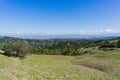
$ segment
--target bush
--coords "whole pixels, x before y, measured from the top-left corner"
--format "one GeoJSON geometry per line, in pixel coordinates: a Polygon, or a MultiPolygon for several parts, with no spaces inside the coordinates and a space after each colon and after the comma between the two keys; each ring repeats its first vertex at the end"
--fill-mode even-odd
{"type": "Polygon", "coordinates": [[[19,57],[24,58],[27,54],[31,53],[31,51],[30,46],[26,43],[28,42],[20,41],[22,42],[17,42],[11,43],[5,46],[4,51],[5,51],[4,55],[16,57],[19,57]]]}

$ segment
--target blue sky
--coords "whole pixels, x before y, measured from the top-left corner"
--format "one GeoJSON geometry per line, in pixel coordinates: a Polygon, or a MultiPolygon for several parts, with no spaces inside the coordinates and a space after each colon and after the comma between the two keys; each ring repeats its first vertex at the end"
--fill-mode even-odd
{"type": "Polygon", "coordinates": [[[113,33],[120,32],[120,0],[0,0],[0,33],[16,33],[38,34],[70,34],[89,33],[113,33]]]}

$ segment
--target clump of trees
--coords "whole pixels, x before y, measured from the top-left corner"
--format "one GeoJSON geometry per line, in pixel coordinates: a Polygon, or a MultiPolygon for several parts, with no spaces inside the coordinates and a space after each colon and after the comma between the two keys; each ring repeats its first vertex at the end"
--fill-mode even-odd
{"type": "Polygon", "coordinates": [[[86,49],[79,48],[79,49],[70,48],[58,49],[36,49],[38,48],[34,49],[33,51],[35,54],[44,55],[81,55],[91,53],[91,51],[86,49]]]}
{"type": "Polygon", "coordinates": [[[111,42],[107,40],[104,41],[103,41],[99,44],[99,48],[120,48],[120,40],[119,40],[115,42],[113,42],[115,41],[111,42]]]}
{"type": "Polygon", "coordinates": [[[117,45],[118,48],[120,48],[120,40],[118,40],[117,45]]]}
{"type": "Polygon", "coordinates": [[[103,41],[100,45],[100,48],[112,48],[116,47],[116,43],[111,42],[107,41],[103,41]]]}
{"type": "Polygon", "coordinates": [[[18,41],[20,42],[15,42],[4,45],[3,50],[5,51],[4,55],[10,56],[17,57],[25,58],[26,55],[31,53],[31,49],[27,42],[23,41],[18,41]]]}

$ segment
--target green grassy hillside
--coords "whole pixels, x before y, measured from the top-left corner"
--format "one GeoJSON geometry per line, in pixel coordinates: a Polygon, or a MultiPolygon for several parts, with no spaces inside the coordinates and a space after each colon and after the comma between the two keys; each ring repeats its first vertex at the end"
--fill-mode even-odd
{"type": "Polygon", "coordinates": [[[110,51],[111,50],[105,51],[100,50],[96,49],[93,50],[92,48],[91,51],[94,53],[92,54],[87,54],[82,56],[78,56],[74,57],[76,58],[76,64],[82,66],[90,68],[101,71],[105,73],[106,73],[111,76],[116,80],[120,80],[120,49],[116,48],[114,49],[110,51]]]}
{"type": "Polygon", "coordinates": [[[120,66],[118,56],[120,56],[120,53],[119,55],[117,51],[116,53],[110,54],[113,57],[101,56],[106,53],[102,53],[99,57],[96,53],[96,56],[95,54],[91,56],[92,55],[81,56],[77,57],[71,56],[61,56],[37,55],[31,55],[29,56],[25,59],[21,59],[17,58],[7,57],[3,55],[0,55],[0,80],[119,80],[119,78],[115,78],[111,77],[114,75],[118,76],[119,75],[120,66]],[[88,66],[93,64],[97,65],[102,68],[106,70],[103,71],[98,69],[93,66],[88,66]],[[111,71],[111,69],[113,69],[116,71],[111,71]],[[114,55],[112,54],[116,54],[116,56],[113,56],[114,55]],[[79,62],[79,66],[78,64],[79,62]],[[108,64],[108,68],[107,66],[108,64]],[[116,75],[117,73],[118,75],[116,75]]]}

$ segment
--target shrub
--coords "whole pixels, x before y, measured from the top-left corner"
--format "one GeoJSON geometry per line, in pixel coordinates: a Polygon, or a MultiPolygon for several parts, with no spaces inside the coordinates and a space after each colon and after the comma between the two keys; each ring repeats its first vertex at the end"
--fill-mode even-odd
{"type": "Polygon", "coordinates": [[[11,43],[6,46],[5,45],[4,51],[5,51],[4,55],[16,57],[20,57],[23,58],[29,53],[31,53],[31,50],[29,45],[24,41],[19,41],[21,42],[17,42],[11,43]]]}

